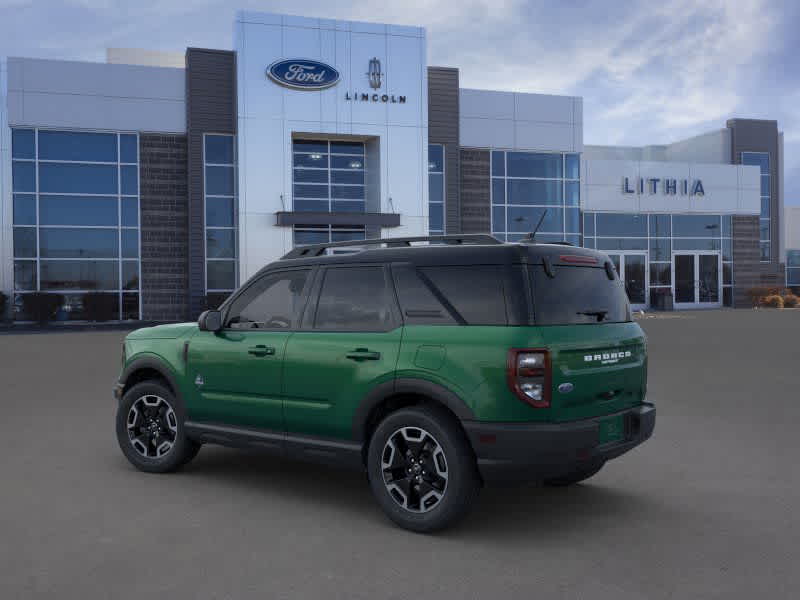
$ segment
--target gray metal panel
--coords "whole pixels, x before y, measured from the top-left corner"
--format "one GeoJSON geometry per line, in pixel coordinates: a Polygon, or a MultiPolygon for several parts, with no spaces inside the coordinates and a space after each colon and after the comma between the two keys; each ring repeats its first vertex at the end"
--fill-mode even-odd
{"type": "Polygon", "coordinates": [[[235,134],[237,118],[236,81],[236,53],[229,51],[188,48],[186,56],[186,101],[188,152],[188,174],[189,262],[189,305],[190,317],[194,318],[205,308],[205,265],[203,133],[235,134]]]}
{"type": "Polygon", "coordinates": [[[449,234],[461,233],[460,163],[459,140],[459,72],[457,68],[435,67],[428,67],[428,109],[429,143],[445,145],[445,231],[449,234]]]}
{"type": "Polygon", "coordinates": [[[276,213],[276,225],[281,226],[306,225],[352,225],[357,226],[364,225],[371,228],[380,227],[400,227],[400,215],[395,213],[365,213],[345,212],[289,211],[276,213]]]}
{"type": "Polygon", "coordinates": [[[477,149],[460,149],[461,198],[461,216],[462,228],[461,233],[491,233],[490,165],[490,151],[477,149]]]}
{"type": "Polygon", "coordinates": [[[750,151],[755,152],[770,152],[770,177],[771,191],[770,212],[771,222],[770,226],[771,260],[768,268],[766,263],[761,263],[770,275],[779,268],[781,238],[783,233],[781,229],[781,186],[779,180],[779,174],[783,171],[780,162],[782,157],[779,151],[779,134],[777,121],[773,120],[739,119],[729,119],[727,125],[731,132],[731,160],[733,164],[741,164],[741,153],[750,151]]]}

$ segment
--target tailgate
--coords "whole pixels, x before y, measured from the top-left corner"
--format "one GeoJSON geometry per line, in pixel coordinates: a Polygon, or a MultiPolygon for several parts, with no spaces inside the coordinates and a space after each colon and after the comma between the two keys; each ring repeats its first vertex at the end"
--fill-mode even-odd
{"type": "Polygon", "coordinates": [[[637,405],[644,401],[646,390],[646,356],[645,337],[637,323],[622,323],[594,324],[541,327],[541,330],[551,353],[552,375],[551,418],[556,421],[569,421],[606,415],[637,405]]]}

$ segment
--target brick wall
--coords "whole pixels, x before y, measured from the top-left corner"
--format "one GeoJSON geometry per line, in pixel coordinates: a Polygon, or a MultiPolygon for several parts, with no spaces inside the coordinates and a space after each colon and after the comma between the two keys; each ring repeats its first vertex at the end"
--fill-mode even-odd
{"type": "Polygon", "coordinates": [[[187,141],[185,135],[149,134],[140,134],[140,186],[142,298],[143,320],[168,321],[182,321],[188,319],[188,244],[187,141]]]}
{"type": "Polygon", "coordinates": [[[490,154],[489,150],[462,149],[460,153],[460,168],[461,182],[460,186],[461,208],[461,233],[491,233],[490,168],[490,154]]]}
{"type": "Polygon", "coordinates": [[[738,308],[746,308],[751,306],[751,301],[747,294],[748,290],[755,287],[785,288],[785,271],[783,263],[760,263],[759,236],[759,216],[733,216],[733,268],[734,286],[733,290],[734,306],[738,308]]]}

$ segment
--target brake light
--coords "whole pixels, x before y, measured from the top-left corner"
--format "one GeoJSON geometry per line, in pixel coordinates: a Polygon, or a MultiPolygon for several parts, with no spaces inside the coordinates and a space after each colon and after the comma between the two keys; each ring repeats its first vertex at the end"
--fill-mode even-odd
{"type": "Polygon", "coordinates": [[[594,257],[581,255],[562,255],[558,258],[560,258],[561,262],[573,264],[580,264],[591,265],[598,264],[598,260],[594,257]]]}
{"type": "Polygon", "coordinates": [[[510,389],[519,399],[536,408],[546,408],[550,406],[551,392],[551,364],[548,349],[509,349],[507,364],[507,381],[510,389]]]}

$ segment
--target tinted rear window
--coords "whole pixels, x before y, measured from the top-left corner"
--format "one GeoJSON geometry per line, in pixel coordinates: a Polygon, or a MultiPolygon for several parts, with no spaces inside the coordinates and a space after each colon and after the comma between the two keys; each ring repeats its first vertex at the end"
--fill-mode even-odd
{"type": "Polygon", "coordinates": [[[561,266],[553,267],[554,278],[548,277],[542,265],[531,267],[535,319],[536,325],[558,325],[612,323],[631,321],[629,304],[623,283],[616,277],[610,281],[604,268],[576,266],[561,266]]]}

